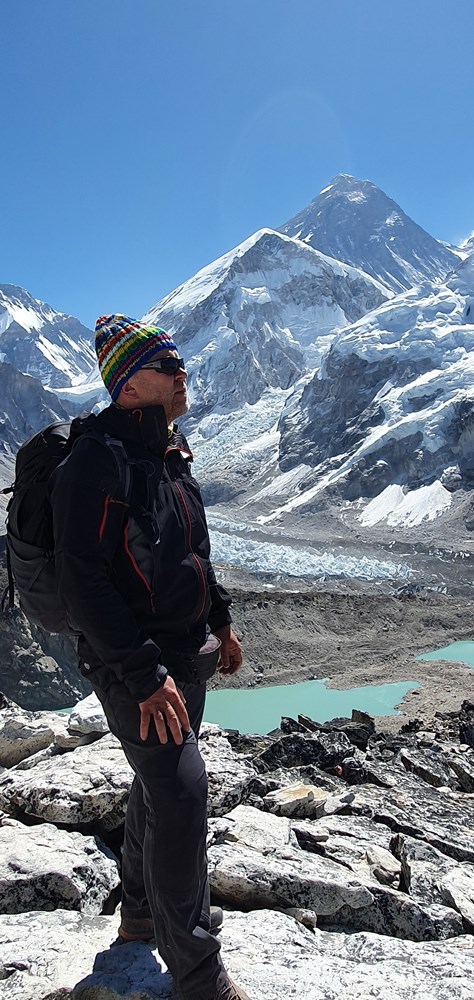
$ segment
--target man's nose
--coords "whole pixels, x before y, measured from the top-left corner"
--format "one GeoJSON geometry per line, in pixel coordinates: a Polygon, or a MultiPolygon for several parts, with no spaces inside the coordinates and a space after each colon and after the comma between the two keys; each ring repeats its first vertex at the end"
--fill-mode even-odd
{"type": "Polygon", "coordinates": [[[180,368],[176,371],[175,375],[175,379],[180,379],[184,381],[186,381],[187,377],[187,373],[185,369],[181,368],[180,368]]]}

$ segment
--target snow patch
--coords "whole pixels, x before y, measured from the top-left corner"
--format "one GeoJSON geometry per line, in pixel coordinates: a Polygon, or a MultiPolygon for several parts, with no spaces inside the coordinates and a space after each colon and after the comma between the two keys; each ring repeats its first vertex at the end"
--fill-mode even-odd
{"type": "Polygon", "coordinates": [[[447,510],[452,505],[452,495],[437,479],[434,483],[411,491],[405,494],[401,486],[394,484],[389,486],[377,497],[370,501],[357,519],[365,526],[372,526],[383,521],[392,526],[398,526],[408,528],[418,526],[424,521],[431,521],[447,510]]]}

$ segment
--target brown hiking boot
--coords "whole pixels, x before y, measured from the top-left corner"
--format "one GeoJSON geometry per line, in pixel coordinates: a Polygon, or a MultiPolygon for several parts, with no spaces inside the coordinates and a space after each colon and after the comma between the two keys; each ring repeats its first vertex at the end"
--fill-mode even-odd
{"type": "MultiPolygon", "coordinates": [[[[122,917],[122,921],[118,931],[118,935],[121,940],[126,943],[140,941],[148,942],[154,939],[154,928],[152,918],[144,918],[136,920],[124,917],[122,917]]],[[[209,933],[215,936],[220,932],[223,921],[223,912],[221,908],[217,906],[210,906],[210,922],[209,933]]]]}
{"type": "Polygon", "coordinates": [[[248,994],[240,987],[235,984],[227,974],[226,976],[226,980],[220,987],[215,997],[215,1000],[250,1000],[248,994]]]}
{"type": "Polygon", "coordinates": [[[123,918],[120,926],[118,930],[118,935],[121,940],[126,943],[140,941],[147,942],[153,940],[154,936],[153,920],[146,918],[136,920],[128,918],[123,918]]]}

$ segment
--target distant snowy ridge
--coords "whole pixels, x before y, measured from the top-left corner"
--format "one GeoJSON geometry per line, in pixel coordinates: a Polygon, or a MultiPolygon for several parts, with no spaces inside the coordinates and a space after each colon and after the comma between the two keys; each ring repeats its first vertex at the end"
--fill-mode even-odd
{"type": "Polygon", "coordinates": [[[397,203],[369,181],[357,179],[347,174],[340,174],[322,190],[310,205],[279,228],[281,232],[299,239],[328,255],[356,266],[396,292],[409,288],[424,279],[443,278],[459,263],[458,254],[431,236],[406,215],[397,203]]]}
{"type": "Polygon", "coordinates": [[[35,298],[23,288],[7,284],[0,284],[0,361],[8,362],[24,373],[40,379],[43,385],[52,387],[69,386],[80,383],[89,376],[96,365],[96,359],[93,343],[93,334],[75,318],[56,311],[49,305],[35,298]]]}
{"type": "Polygon", "coordinates": [[[440,480],[443,487],[451,490],[463,485],[471,489],[474,479],[474,257],[470,257],[444,282],[427,283],[398,296],[340,333],[329,350],[319,371],[305,384],[296,409],[288,399],[279,422],[279,468],[284,472],[305,464],[311,466],[304,489],[299,486],[264,521],[320,503],[323,494],[337,501],[378,497],[388,486],[397,485],[405,491],[440,480]]]}

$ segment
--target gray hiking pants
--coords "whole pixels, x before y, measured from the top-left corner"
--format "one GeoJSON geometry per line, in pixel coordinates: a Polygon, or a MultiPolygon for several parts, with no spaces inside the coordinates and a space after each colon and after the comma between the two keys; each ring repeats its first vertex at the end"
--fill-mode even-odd
{"type": "Polygon", "coordinates": [[[102,691],[99,670],[88,676],[103,706],[111,731],[116,735],[135,774],[126,815],[122,873],[123,889],[122,913],[128,918],[138,920],[152,916],[158,950],[172,974],[178,1000],[213,1000],[225,978],[219,953],[221,944],[209,932],[210,923],[206,844],[207,822],[207,778],[204,763],[198,748],[197,737],[204,709],[205,685],[181,684],[192,728],[179,747],[170,738],[167,744],[160,744],[152,720],[147,741],[140,741],[139,731],[140,711],[124,685],[117,682],[102,691]]]}

